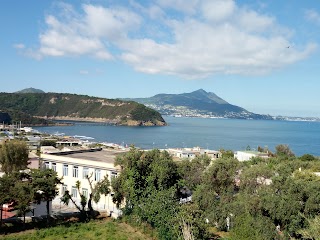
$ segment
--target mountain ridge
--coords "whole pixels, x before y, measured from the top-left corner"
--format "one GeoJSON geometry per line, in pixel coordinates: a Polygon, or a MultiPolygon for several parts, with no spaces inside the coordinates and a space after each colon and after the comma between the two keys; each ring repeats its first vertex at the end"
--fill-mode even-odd
{"type": "MultiPolygon", "coordinates": [[[[64,93],[17,93],[0,93],[0,111],[5,112],[17,112],[26,114],[39,119],[53,120],[57,120],[61,119],[65,120],[88,121],[101,122],[118,125],[141,126],[160,126],[167,125],[161,114],[154,110],[136,102],[130,101],[129,102],[120,100],[94,97],[83,95],[64,93]]],[[[18,119],[13,119],[16,121],[22,121],[18,119]]]]}
{"type": "Polygon", "coordinates": [[[26,88],[19,91],[13,93],[45,93],[43,90],[30,87],[31,88],[26,88]]]}
{"type": "Polygon", "coordinates": [[[149,98],[136,98],[124,99],[129,100],[136,101],[143,104],[160,112],[161,114],[166,115],[193,117],[231,118],[242,119],[264,119],[271,120],[272,116],[253,113],[243,108],[229,103],[223,99],[212,92],[208,92],[202,89],[197,90],[189,93],[173,94],[166,94],[164,93],[155,95],[149,98]]]}

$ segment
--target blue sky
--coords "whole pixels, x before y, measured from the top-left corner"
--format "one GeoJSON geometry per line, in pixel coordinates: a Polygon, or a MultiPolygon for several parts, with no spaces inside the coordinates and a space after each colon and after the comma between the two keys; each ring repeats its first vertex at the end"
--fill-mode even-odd
{"type": "Polygon", "coordinates": [[[209,92],[213,92],[230,103],[243,107],[250,111],[272,115],[307,116],[320,116],[320,103],[319,99],[320,83],[320,57],[319,53],[320,35],[320,5],[318,1],[308,1],[294,0],[287,1],[271,0],[266,1],[248,0],[155,0],[151,1],[131,0],[35,1],[7,0],[1,2],[0,15],[0,43],[1,59],[0,83],[2,92],[12,92],[31,87],[38,88],[48,92],[60,92],[82,94],[106,98],[149,97],[159,93],[177,93],[190,92],[201,88],[209,92]]]}

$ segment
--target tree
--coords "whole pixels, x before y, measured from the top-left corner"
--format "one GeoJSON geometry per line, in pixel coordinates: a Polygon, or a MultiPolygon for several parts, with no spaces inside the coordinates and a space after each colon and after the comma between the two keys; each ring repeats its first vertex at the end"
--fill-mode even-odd
{"type": "Polygon", "coordinates": [[[276,155],[279,157],[283,158],[287,158],[294,157],[295,156],[293,152],[291,150],[288,145],[280,144],[275,147],[276,151],[276,155]]]}
{"type": "Polygon", "coordinates": [[[31,180],[30,176],[28,173],[22,172],[14,172],[13,175],[13,179],[15,179],[14,186],[9,189],[9,193],[5,193],[11,196],[12,201],[13,201],[11,205],[13,206],[15,210],[18,210],[19,214],[23,215],[24,219],[23,224],[25,224],[25,215],[29,210],[30,212],[30,205],[34,199],[34,193],[31,183],[30,185],[31,180]]]}
{"type": "Polygon", "coordinates": [[[15,171],[23,170],[27,168],[29,162],[28,161],[28,148],[25,142],[23,141],[13,140],[9,140],[11,141],[6,141],[1,144],[0,149],[0,159],[1,171],[6,172],[4,173],[9,174],[15,171]]]}
{"type": "Polygon", "coordinates": [[[204,183],[210,185],[217,194],[220,195],[220,193],[231,190],[232,191],[234,190],[236,173],[239,163],[238,161],[232,158],[227,158],[229,159],[219,159],[213,162],[213,164],[209,167],[205,173],[204,179],[204,183]]]}
{"type": "Polygon", "coordinates": [[[199,209],[198,205],[194,203],[190,203],[188,204],[182,204],[179,208],[179,212],[177,213],[176,220],[179,221],[180,229],[185,240],[186,239],[212,239],[209,237],[211,237],[208,231],[208,227],[205,221],[205,219],[203,211],[199,209]]]}
{"type": "Polygon", "coordinates": [[[193,190],[197,187],[196,186],[200,184],[202,180],[203,174],[205,170],[209,165],[211,161],[211,159],[206,155],[201,155],[191,160],[187,159],[182,161],[178,163],[178,169],[179,173],[184,181],[184,185],[193,190]]]}
{"type": "Polygon", "coordinates": [[[266,185],[271,183],[273,181],[270,181],[273,176],[274,176],[274,172],[271,170],[269,166],[264,163],[259,164],[253,165],[243,170],[240,176],[240,185],[241,191],[245,191],[249,193],[254,194],[258,192],[258,189],[266,185]]]}
{"type": "MultiPolygon", "coordinates": [[[[105,175],[103,179],[98,182],[93,186],[92,182],[94,181],[92,179],[91,181],[92,174],[89,176],[87,176],[87,180],[88,180],[90,186],[91,192],[89,195],[88,206],[91,215],[95,214],[92,206],[92,200],[97,203],[100,200],[101,194],[105,195],[105,196],[110,193],[110,182],[108,179],[108,175],[105,175]]],[[[78,190],[79,190],[80,193],[80,187],[78,190]]]]}
{"type": "MultiPolygon", "coordinates": [[[[96,183],[96,185],[92,189],[94,193],[93,195],[93,199],[96,203],[99,202],[101,195],[107,196],[111,191],[110,188],[110,182],[108,178],[108,175],[105,175],[103,179],[96,183]]],[[[91,186],[92,188],[92,185],[91,186]]]]}
{"type": "Polygon", "coordinates": [[[158,191],[168,189],[178,183],[180,179],[177,166],[173,161],[171,156],[166,151],[162,152],[156,149],[145,152],[132,147],[128,153],[117,157],[115,165],[120,165],[122,169],[120,176],[112,182],[112,187],[115,193],[113,200],[119,206],[123,203],[124,199],[127,201],[127,206],[134,207],[134,205],[138,205],[155,190],[158,191]]]}
{"type": "Polygon", "coordinates": [[[305,228],[298,231],[301,235],[302,235],[303,239],[320,239],[320,216],[316,216],[315,218],[311,219],[307,219],[308,223],[308,227],[305,228]]]}
{"type": "Polygon", "coordinates": [[[119,207],[124,205],[123,212],[124,216],[136,218],[139,222],[146,222],[158,230],[159,239],[178,239],[180,231],[175,231],[175,228],[179,228],[180,223],[173,220],[179,210],[177,194],[181,177],[179,174],[177,165],[172,159],[168,152],[155,149],[151,151],[142,151],[132,147],[128,153],[118,156],[114,165],[120,165],[122,169],[120,176],[114,179],[111,184],[114,192],[113,200],[119,207]]]}
{"type": "Polygon", "coordinates": [[[300,159],[300,160],[305,161],[313,161],[317,159],[312,155],[310,154],[305,154],[301,156],[300,159]]]}
{"type": "Polygon", "coordinates": [[[88,203],[89,212],[90,216],[88,217],[95,217],[94,210],[92,206],[92,200],[97,203],[100,200],[101,194],[105,195],[105,196],[110,193],[110,183],[108,179],[108,175],[104,176],[104,178],[98,182],[94,185],[93,186],[93,181],[91,180],[92,174],[91,175],[86,177],[88,181],[90,186],[91,192],[89,195],[89,199],[88,199],[84,196],[80,190],[81,186],[81,182],[78,180],[76,183],[76,187],[78,191],[79,195],[81,199],[80,202],[81,206],[80,206],[73,200],[71,195],[70,195],[69,191],[65,191],[64,195],[61,197],[61,201],[65,204],[68,205],[70,200],[79,211],[81,220],[86,221],[88,218],[87,212],[85,211],[85,207],[88,203]]]}
{"type": "Polygon", "coordinates": [[[243,213],[235,218],[234,226],[231,230],[231,240],[248,240],[246,239],[255,240],[262,240],[277,239],[276,229],[271,220],[266,217],[261,215],[255,216],[250,215],[252,214],[247,213],[243,213]]]}
{"type": "Polygon", "coordinates": [[[49,221],[49,212],[50,214],[49,205],[50,201],[52,201],[58,194],[58,192],[57,185],[62,183],[60,178],[58,178],[57,174],[54,170],[50,169],[38,170],[40,169],[33,169],[30,174],[32,181],[32,186],[34,193],[34,199],[38,204],[42,201],[46,201],[47,219],[48,223],[49,221]]]}
{"type": "Polygon", "coordinates": [[[11,194],[11,189],[14,187],[16,180],[13,175],[9,175],[5,174],[1,177],[0,178],[0,215],[0,225],[1,227],[2,219],[2,213],[3,209],[2,208],[3,204],[8,204],[13,202],[13,198],[11,194]]]}
{"type": "Polygon", "coordinates": [[[223,158],[233,158],[234,156],[234,154],[232,150],[219,149],[221,150],[219,150],[221,153],[223,158]]]}

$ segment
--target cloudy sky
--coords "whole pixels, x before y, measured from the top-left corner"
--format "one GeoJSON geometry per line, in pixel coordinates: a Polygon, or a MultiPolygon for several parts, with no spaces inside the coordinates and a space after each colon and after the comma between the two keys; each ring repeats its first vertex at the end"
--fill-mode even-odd
{"type": "Polygon", "coordinates": [[[289,0],[285,1],[273,0],[187,0],[88,0],[66,1],[6,0],[1,2],[0,13],[0,41],[1,63],[0,80],[2,92],[12,92],[31,87],[38,88],[48,92],[63,92],[110,98],[135,97],[149,97],[159,93],[177,93],[190,92],[201,88],[209,92],[213,92],[230,103],[243,107],[252,112],[276,115],[305,116],[320,116],[320,57],[319,53],[320,35],[320,4],[316,1],[289,0]]]}

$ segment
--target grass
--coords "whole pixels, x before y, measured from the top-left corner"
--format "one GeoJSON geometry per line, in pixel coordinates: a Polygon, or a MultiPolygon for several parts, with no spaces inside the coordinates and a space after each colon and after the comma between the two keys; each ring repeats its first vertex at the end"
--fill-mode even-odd
{"type": "Polygon", "coordinates": [[[14,233],[6,235],[0,235],[0,239],[9,240],[36,240],[43,239],[47,240],[76,239],[90,240],[91,239],[98,240],[102,239],[113,240],[150,240],[155,239],[143,234],[129,225],[124,223],[120,223],[109,219],[104,219],[102,220],[93,220],[87,223],[69,222],[54,227],[35,230],[29,230],[17,233],[14,233]]]}

